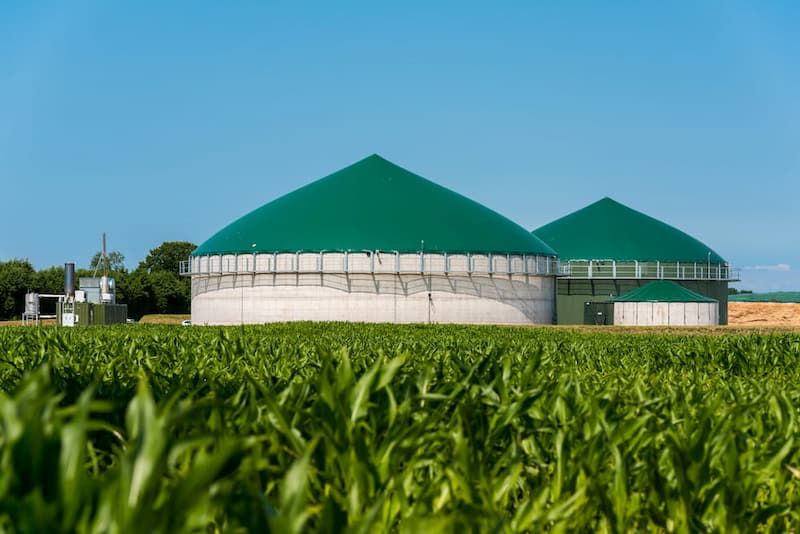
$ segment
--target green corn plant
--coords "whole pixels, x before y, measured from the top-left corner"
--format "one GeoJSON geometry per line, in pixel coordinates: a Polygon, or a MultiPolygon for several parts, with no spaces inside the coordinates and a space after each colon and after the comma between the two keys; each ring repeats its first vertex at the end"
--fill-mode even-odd
{"type": "Polygon", "coordinates": [[[126,532],[299,532],[450,532],[461,530],[488,532],[783,532],[800,530],[800,379],[800,336],[793,334],[640,333],[533,328],[298,323],[239,327],[181,328],[145,325],[78,329],[0,328],[0,529],[5,531],[126,532]]]}

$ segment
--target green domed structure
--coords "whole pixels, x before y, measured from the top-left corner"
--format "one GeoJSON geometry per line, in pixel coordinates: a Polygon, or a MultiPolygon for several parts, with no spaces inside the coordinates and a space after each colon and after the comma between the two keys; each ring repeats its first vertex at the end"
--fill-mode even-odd
{"type": "Polygon", "coordinates": [[[606,197],[590,205],[534,230],[534,234],[556,250],[562,261],[569,260],[611,259],[621,261],[697,262],[701,263],[726,264],[725,260],[709,247],[691,236],[669,225],[606,197]]]}
{"type": "Polygon", "coordinates": [[[727,282],[738,279],[725,260],[709,246],[676,228],[607,197],[536,229],[532,232],[556,251],[561,261],[562,275],[557,284],[557,306],[558,324],[592,324],[598,312],[610,299],[629,292],[654,280],[672,280],[690,290],[720,302],[719,318],[721,324],[727,324],[727,282]]]}
{"type": "Polygon", "coordinates": [[[552,324],[555,313],[555,295],[558,264],[555,251],[524,228],[484,206],[374,155],[269,202],[238,219],[202,243],[181,267],[181,272],[192,277],[192,322],[199,324],[257,324],[280,321],[356,321],[401,323],[552,324]]]}
{"type": "Polygon", "coordinates": [[[274,200],[247,214],[224,228],[199,246],[192,255],[227,254],[266,252],[375,251],[522,254],[556,256],[552,249],[521,226],[480,204],[404,169],[375,154],[354,164],[274,200]]]}

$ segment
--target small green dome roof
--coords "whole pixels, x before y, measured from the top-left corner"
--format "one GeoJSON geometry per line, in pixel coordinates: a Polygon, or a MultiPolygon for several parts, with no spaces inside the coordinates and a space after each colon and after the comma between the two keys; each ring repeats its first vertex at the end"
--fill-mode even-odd
{"type": "Polygon", "coordinates": [[[592,260],[689,262],[725,264],[725,260],[708,246],[678,229],[606,197],[590,205],[534,230],[533,234],[555,249],[562,261],[575,260],[592,260]]]}
{"type": "Polygon", "coordinates": [[[614,302],[697,302],[710,303],[719,301],[690,290],[670,280],[658,280],[647,284],[610,300],[614,302]]]}
{"type": "Polygon", "coordinates": [[[556,256],[552,249],[521,226],[482,205],[406,170],[376,155],[372,155],[352,165],[283,196],[256,209],[225,227],[199,246],[192,254],[200,255],[228,253],[350,251],[373,250],[407,252],[417,252],[423,249],[430,252],[475,253],[518,253],[556,256]]]}

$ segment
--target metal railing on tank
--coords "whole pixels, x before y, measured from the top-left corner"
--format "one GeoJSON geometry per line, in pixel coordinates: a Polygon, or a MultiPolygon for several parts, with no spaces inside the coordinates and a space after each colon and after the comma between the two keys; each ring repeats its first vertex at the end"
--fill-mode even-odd
{"type": "Polygon", "coordinates": [[[569,260],[560,264],[560,275],[571,278],[588,279],[658,279],[691,280],[740,281],[740,271],[731,267],[727,264],[720,264],[696,262],[628,261],[602,260],[569,260]]]}
{"type": "Polygon", "coordinates": [[[557,258],[549,256],[518,254],[430,253],[426,252],[412,253],[403,253],[396,251],[332,251],[310,252],[223,254],[196,256],[180,262],[179,271],[182,276],[207,275],[315,273],[392,274],[408,274],[412,273],[454,275],[486,274],[491,275],[540,275],[559,276],[561,269],[557,258]]]}

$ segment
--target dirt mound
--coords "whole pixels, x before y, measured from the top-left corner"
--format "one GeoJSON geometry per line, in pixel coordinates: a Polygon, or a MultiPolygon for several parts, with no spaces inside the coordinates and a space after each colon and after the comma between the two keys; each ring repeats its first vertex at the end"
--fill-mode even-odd
{"type": "Polygon", "coordinates": [[[728,302],[728,321],[730,325],[763,325],[800,326],[800,304],[741,302],[728,302]]]}
{"type": "Polygon", "coordinates": [[[149,324],[180,324],[184,320],[191,319],[191,315],[187,314],[152,314],[143,316],[139,321],[140,323],[149,324]]]}

